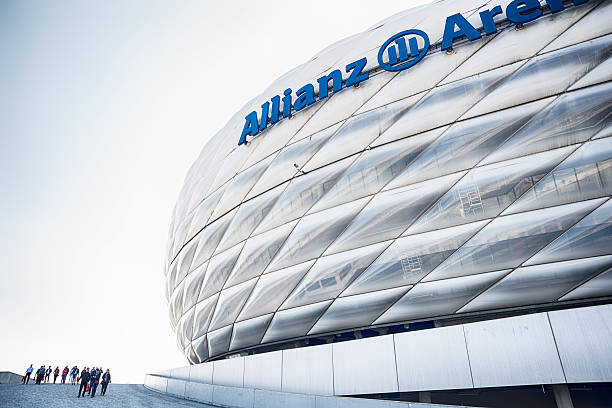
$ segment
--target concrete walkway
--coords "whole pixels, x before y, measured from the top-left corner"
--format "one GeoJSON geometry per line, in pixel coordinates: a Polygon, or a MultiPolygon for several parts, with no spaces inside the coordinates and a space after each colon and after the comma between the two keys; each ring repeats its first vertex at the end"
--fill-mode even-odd
{"type": "Polygon", "coordinates": [[[60,407],[64,408],[81,407],[114,407],[137,408],[144,407],[151,408],[174,407],[184,407],[201,408],[210,407],[210,405],[180,399],[148,390],[143,385],[125,384],[110,384],[105,396],[98,396],[99,387],[95,398],[77,398],[78,386],[55,384],[30,385],[14,384],[0,384],[0,407],[5,408],[60,407]]]}

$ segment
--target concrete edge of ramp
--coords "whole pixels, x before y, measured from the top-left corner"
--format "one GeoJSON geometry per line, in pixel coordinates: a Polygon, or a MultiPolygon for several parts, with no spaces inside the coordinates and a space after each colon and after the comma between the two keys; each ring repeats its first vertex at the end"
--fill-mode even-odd
{"type": "Polygon", "coordinates": [[[468,408],[463,406],[454,406],[424,403],[404,402],[333,396],[326,396],[281,392],[251,388],[222,386],[178,379],[157,375],[148,374],[145,378],[144,386],[153,391],[185,399],[204,403],[220,407],[237,408],[283,408],[287,407],[298,408],[440,408],[448,407],[461,408],[468,408]]]}

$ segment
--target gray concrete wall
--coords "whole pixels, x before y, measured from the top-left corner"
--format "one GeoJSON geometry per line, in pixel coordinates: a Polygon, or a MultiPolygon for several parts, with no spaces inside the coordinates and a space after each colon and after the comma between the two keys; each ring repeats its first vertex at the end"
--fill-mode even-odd
{"type": "MultiPolygon", "coordinates": [[[[179,395],[208,389],[195,383],[254,390],[324,396],[343,396],[373,393],[422,391],[527,385],[602,382],[612,382],[612,304],[533,314],[466,324],[275,352],[218,361],[168,370],[155,376],[146,376],[150,388],[179,395]],[[177,381],[194,383],[190,386],[177,381]]],[[[254,391],[244,391],[239,398],[254,399],[254,391]]]]}
{"type": "Polygon", "coordinates": [[[0,384],[10,384],[21,383],[22,379],[22,375],[21,375],[6,371],[0,371],[0,384]]]}
{"type": "Polygon", "coordinates": [[[303,394],[271,391],[259,389],[240,387],[231,387],[201,383],[192,381],[175,379],[153,375],[147,375],[145,379],[145,387],[163,393],[220,407],[245,408],[379,408],[469,408],[461,406],[451,406],[432,404],[389,401],[330,396],[321,396],[309,394],[303,394]]]}

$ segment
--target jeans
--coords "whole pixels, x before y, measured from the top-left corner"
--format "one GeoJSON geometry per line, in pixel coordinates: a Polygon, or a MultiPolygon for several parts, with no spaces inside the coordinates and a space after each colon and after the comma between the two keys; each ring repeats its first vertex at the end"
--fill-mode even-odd
{"type": "Polygon", "coordinates": [[[27,384],[28,384],[30,379],[31,373],[26,373],[23,379],[22,383],[27,384]]]}
{"type": "Polygon", "coordinates": [[[102,383],[101,391],[101,395],[105,395],[108,385],[108,382],[102,382],[101,385],[102,383]]]}
{"type": "Polygon", "coordinates": [[[95,394],[97,387],[98,384],[96,382],[92,382],[90,385],[91,396],[92,398],[96,395],[95,394]]]}

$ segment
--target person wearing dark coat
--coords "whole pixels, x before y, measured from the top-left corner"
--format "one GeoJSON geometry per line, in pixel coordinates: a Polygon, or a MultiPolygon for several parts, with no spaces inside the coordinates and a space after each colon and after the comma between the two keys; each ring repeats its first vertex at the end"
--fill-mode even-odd
{"type": "Polygon", "coordinates": [[[86,388],[87,390],[87,385],[90,379],[90,374],[87,368],[84,368],[80,375],[80,385],[78,395],[78,397],[85,396],[86,388]]]}
{"type": "Polygon", "coordinates": [[[47,383],[49,382],[49,378],[52,371],[51,365],[50,364],[45,373],[44,379],[44,382],[47,383]]]}
{"type": "Polygon", "coordinates": [[[102,376],[102,383],[101,381],[102,386],[101,391],[101,395],[104,396],[106,392],[108,385],[111,381],[111,375],[109,369],[107,369],[105,373],[102,376]]]}
{"type": "Polygon", "coordinates": [[[40,385],[43,380],[45,375],[45,366],[42,366],[37,370],[36,375],[36,384],[40,385]]]}
{"type": "Polygon", "coordinates": [[[89,386],[88,391],[88,395],[90,395],[95,381],[95,374],[97,369],[94,367],[89,371],[90,375],[89,386]]]}
{"type": "Polygon", "coordinates": [[[95,368],[92,372],[90,382],[90,386],[91,398],[95,397],[96,390],[98,385],[100,381],[101,374],[101,370],[99,368],[95,368]]]}

